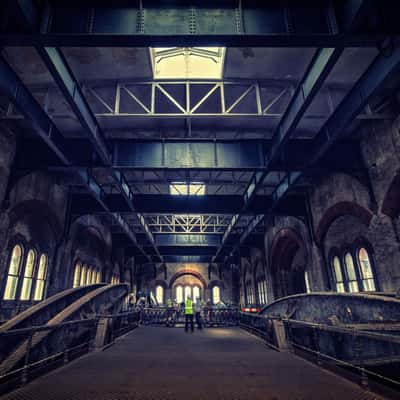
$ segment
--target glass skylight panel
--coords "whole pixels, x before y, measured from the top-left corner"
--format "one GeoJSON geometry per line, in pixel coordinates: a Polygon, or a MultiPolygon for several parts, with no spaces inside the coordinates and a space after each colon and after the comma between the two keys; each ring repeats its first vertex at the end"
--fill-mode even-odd
{"type": "Polygon", "coordinates": [[[177,47],[173,48],[150,48],[153,70],[154,79],[222,79],[223,68],[225,52],[225,48],[221,47],[177,47]]]}
{"type": "Polygon", "coordinates": [[[169,191],[171,195],[187,195],[196,196],[205,195],[206,189],[205,185],[204,183],[196,182],[192,183],[176,182],[172,182],[169,187],[169,191]]]}

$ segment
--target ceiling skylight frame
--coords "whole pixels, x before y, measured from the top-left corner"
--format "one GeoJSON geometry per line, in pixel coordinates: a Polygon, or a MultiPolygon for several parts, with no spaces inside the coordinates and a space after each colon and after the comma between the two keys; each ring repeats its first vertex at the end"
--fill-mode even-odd
{"type": "Polygon", "coordinates": [[[154,80],[171,79],[201,79],[222,80],[223,76],[225,59],[226,47],[176,47],[162,48],[159,47],[155,48],[150,48],[150,56],[154,80]]]}

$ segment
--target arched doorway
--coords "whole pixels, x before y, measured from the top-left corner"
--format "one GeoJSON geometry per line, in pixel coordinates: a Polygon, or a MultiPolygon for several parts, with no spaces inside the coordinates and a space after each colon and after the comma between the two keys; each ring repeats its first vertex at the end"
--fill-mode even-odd
{"type": "Polygon", "coordinates": [[[305,293],[307,290],[305,278],[306,252],[304,243],[298,233],[291,229],[282,229],[275,237],[272,248],[272,270],[274,297],[279,298],[299,293],[305,293]]]}
{"type": "Polygon", "coordinates": [[[198,298],[205,300],[205,294],[206,282],[202,275],[195,271],[185,270],[177,273],[171,278],[170,285],[172,299],[179,303],[186,300],[190,296],[194,301],[198,298]]]}

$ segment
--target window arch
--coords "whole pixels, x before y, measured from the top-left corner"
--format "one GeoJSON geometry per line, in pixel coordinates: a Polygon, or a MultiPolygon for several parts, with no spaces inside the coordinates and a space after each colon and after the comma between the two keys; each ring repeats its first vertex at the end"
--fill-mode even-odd
{"type": "Polygon", "coordinates": [[[16,295],[21,266],[21,264],[23,253],[23,245],[17,244],[13,248],[9,264],[9,267],[5,291],[3,296],[4,300],[11,300],[15,299],[16,295]]]}
{"type": "Polygon", "coordinates": [[[336,254],[332,259],[333,276],[334,278],[336,289],[337,292],[341,293],[345,292],[345,289],[343,277],[340,260],[338,256],[336,254]]]}
{"type": "Polygon", "coordinates": [[[200,299],[201,295],[200,297],[200,288],[198,286],[194,286],[193,289],[193,300],[196,301],[198,300],[196,299],[200,299]]]}
{"type": "Polygon", "coordinates": [[[82,286],[86,285],[87,269],[88,268],[86,264],[85,263],[82,267],[81,271],[80,282],[80,286],[82,286]]]}
{"type": "Polygon", "coordinates": [[[92,275],[92,271],[93,271],[91,267],[89,266],[87,270],[86,282],[86,286],[87,285],[91,284],[92,275]]]}
{"type": "Polygon", "coordinates": [[[159,284],[156,288],[156,299],[158,304],[163,304],[164,302],[164,288],[160,285],[159,284]]]}
{"type": "Polygon", "coordinates": [[[376,289],[374,274],[372,268],[371,259],[368,252],[365,247],[358,248],[358,253],[357,255],[363,289],[365,291],[375,291],[376,289]]]}
{"type": "Polygon", "coordinates": [[[98,269],[96,279],[96,283],[100,283],[101,281],[101,273],[98,269]]]}
{"type": "Polygon", "coordinates": [[[310,293],[311,291],[309,276],[309,274],[307,270],[305,270],[304,273],[304,279],[305,283],[306,293],[310,293]]]}
{"type": "Polygon", "coordinates": [[[350,252],[346,252],[344,258],[344,263],[346,271],[348,287],[350,292],[354,293],[359,292],[359,288],[357,280],[356,272],[354,263],[353,258],[350,252]]]}
{"type": "Polygon", "coordinates": [[[218,286],[214,286],[212,290],[212,300],[214,305],[219,303],[221,301],[220,294],[220,287],[218,286]]]}
{"type": "Polygon", "coordinates": [[[192,297],[192,288],[189,286],[185,286],[184,289],[184,299],[185,301],[189,298],[187,297],[192,297]]]}
{"type": "Polygon", "coordinates": [[[32,249],[31,248],[28,252],[25,264],[24,273],[24,275],[20,297],[21,300],[30,300],[32,287],[33,276],[36,258],[36,252],[32,249]]]}
{"type": "Polygon", "coordinates": [[[179,285],[179,286],[176,287],[176,302],[179,304],[183,302],[183,287],[179,285]]]}
{"type": "Polygon", "coordinates": [[[80,286],[80,283],[81,267],[82,269],[81,264],[78,260],[75,265],[74,271],[73,286],[74,288],[80,286]]]}
{"type": "Polygon", "coordinates": [[[36,279],[36,283],[34,295],[34,299],[35,301],[39,301],[43,299],[43,297],[45,286],[47,276],[48,260],[47,255],[43,253],[42,253],[39,260],[39,265],[37,270],[36,279]]]}

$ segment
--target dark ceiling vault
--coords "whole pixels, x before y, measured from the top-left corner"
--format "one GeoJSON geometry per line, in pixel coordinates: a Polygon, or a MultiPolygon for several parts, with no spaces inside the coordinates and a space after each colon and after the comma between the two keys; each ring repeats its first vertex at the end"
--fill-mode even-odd
{"type": "Polygon", "coordinates": [[[10,1],[1,9],[0,42],[3,48],[0,64],[0,120],[3,127],[17,132],[23,138],[16,163],[21,174],[40,168],[60,175],[72,188],[71,212],[76,216],[94,212],[114,229],[115,242],[130,248],[133,254],[144,262],[174,262],[190,260],[221,262],[247,244],[259,240],[263,221],[277,214],[304,217],[307,213],[304,196],[311,175],[343,170],[364,180],[365,170],[354,130],[366,121],[394,118],[391,110],[393,95],[399,83],[396,77],[400,61],[398,26],[399,11],[395,1],[384,2],[355,0],[269,2],[265,7],[254,1],[179,2],[179,6],[150,1],[114,1],[112,7],[100,1],[10,1]],[[222,80],[154,80],[148,47],[177,46],[227,46],[222,80]],[[172,196],[168,187],[175,182],[198,182],[206,184],[206,196],[172,196]]]}

